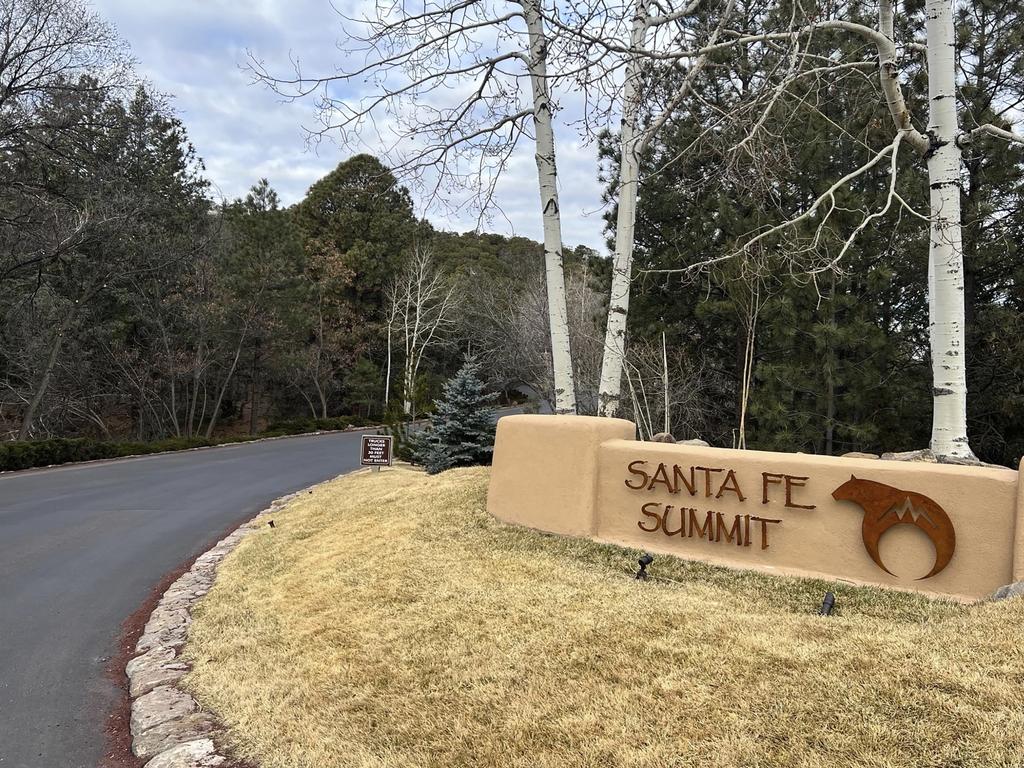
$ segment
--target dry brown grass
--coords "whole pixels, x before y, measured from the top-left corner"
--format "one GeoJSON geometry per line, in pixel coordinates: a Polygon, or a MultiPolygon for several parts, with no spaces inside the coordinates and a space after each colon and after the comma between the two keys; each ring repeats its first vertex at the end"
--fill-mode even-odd
{"type": "Polygon", "coordinates": [[[658,580],[640,584],[631,578],[636,552],[503,526],[485,514],[486,469],[470,469],[430,477],[402,470],[345,477],[301,497],[269,527],[248,538],[222,567],[217,585],[200,606],[187,649],[196,667],[188,680],[199,700],[226,719],[237,751],[266,768],[417,767],[736,766],[1021,766],[1024,762],[1024,647],[1021,636],[1024,600],[968,607],[890,592],[742,573],[660,557],[651,570],[658,580]],[[829,585],[837,591],[840,613],[828,619],[812,615],[829,585]]]}

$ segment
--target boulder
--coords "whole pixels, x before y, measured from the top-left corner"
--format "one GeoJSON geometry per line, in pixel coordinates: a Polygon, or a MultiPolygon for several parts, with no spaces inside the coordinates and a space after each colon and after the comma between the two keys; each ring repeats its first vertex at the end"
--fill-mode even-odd
{"type": "Polygon", "coordinates": [[[1024,581],[1019,581],[1014,583],[1002,586],[991,595],[991,600],[1002,600],[1017,597],[1024,596],[1024,581]]]}
{"type": "Polygon", "coordinates": [[[145,768],[215,768],[225,763],[226,759],[216,753],[213,741],[209,737],[185,743],[160,754],[145,764],[145,768]]]}
{"type": "Polygon", "coordinates": [[[157,687],[170,684],[183,677],[188,670],[188,665],[177,657],[174,649],[170,647],[157,647],[131,660],[126,667],[126,672],[130,682],[130,694],[133,699],[148,693],[157,687]]]}
{"type": "Polygon", "coordinates": [[[152,649],[141,655],[136,656],[127,663],[126,668],[126,673],[130,677],[138,671],[145,667],[154,666],[167,662],[173,661],[176,657],[176,652],[173,648],[167,647],[161,647],[152,649]]]}
{"type": "Polygon", "coordinates": [[[145,731],[133,739],[132,752],[142,760],[147,760],[180,745],[209,737],[212,732],[218,731],[218,725],[211,713],[195,712],[177,719],[163,722],[145,731]]]}
{"type": "Polygon", "coordinates": [[[144,667],[138,669],[135,674],[130,674],[130,694],[133,698],[142,696],[152,691],[157,687],[169,685],[178,681],[188,672],[188,665],[180,661],[172,661],[163,664],[144,667]]]}
{"type": "Polygon", "coordinates": [[[967,457],[961,457],[941,455],[937,456],[928,448],[914,451],[883,453],[880,458],[884,460],[907,461],[916,461],[955,465],[988,467],[1006,469],[1004,465],[985,463],[973,456],[967,457]]]}
{"type": "Polygon", "coordinates": [[[143,653],[162,646],[179,647],[184,645],[191,620],[190,614],[187,608],[160,604],[151,616],[144,629],[143,634],[136,646],[136,652],[143,653]]]}
{"type": "Polygon", "coordinates": [[[881,455],[881,460],[905,461],[909,461],[933,463],[937,462],[935,455],[930,449],[920,449],[920,450],[900,452],[888,452],[881,455]]]}
{"type": "Polygon", "coordinates": [[[147,730],[165,722],[186,716],[197,710],[198,706],[191,696],[171,686],[161,686],[135,700],[132,705],[130,723],[130,729],[133,737],[138,737],[147,730]]]}

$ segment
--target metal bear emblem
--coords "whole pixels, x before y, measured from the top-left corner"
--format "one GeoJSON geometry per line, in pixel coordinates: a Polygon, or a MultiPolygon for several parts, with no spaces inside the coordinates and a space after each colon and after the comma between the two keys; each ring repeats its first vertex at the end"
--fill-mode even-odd
{"type": "Polygon", "coordinates": [[[953,525],[945,511],[931,499],[919,493],[903,490],[881,483],[856,477],[851,474],[851,479],[833,491],[832,496],[839,501],[852,501],[863,509],[862,537],[866,550],[876,564],[891,575],[895,575],[882,562],[879,552],[879,542],[883,534],[896,525],[913,525],[924,531],[935,547],[935,562],[930,572],[917,580],[925,579],[937,574],[949,564],[955,549],[955,533],[953,525]]]}

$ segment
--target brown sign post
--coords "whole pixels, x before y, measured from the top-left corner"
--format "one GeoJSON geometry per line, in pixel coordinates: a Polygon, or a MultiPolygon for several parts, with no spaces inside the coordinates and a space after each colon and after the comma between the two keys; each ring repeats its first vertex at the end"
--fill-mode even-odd
{"type": "Polygon", "coordinates": [[[382,466],[392,466],[392,437],[380,435],[363,435],[361,441],[361,466],[373,466],[377,471],[382,466]]]}

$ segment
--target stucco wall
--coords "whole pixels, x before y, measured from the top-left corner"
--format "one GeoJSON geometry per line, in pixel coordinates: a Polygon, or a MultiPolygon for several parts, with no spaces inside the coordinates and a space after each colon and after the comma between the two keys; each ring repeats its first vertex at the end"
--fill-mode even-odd
{"type": "Polygon", "coordinates": [[[627,420],[553,415],[515,415],[503,417],[498,423],[488,502],[489,512],[499,519],[557,533],[578,536],[593,536],[596,530],[596,494],[598,446],[609,440],[631,438],[635,435],[635,425],[627,420]]]}
{"type": "Polygon", "coordinates": [[[558,533],[579,536],[736,567],[796,575],[813,575],[971,599],[984,597],[1002,585],[1024,577],[1024,536],[1018,524],[1018,473],[1012,470],[707,448],[635,441],[633,424],[629,421],[566,416],[509,416],[500,421],[487,506],[498,519],[558,533]],[[932,543],[948,534],[953,548],[947,564],[933,575],[923,579],[936,565],[940,544],[932,543]],[[865,525],[865,507],[875,510],[876,520],[898,515],[907,524],[897,524],[879,534],[879,525],[865,525]],[[833,491],[842,496],[865,489],[874,496],[864,507],[851,500],[835,500],[833,491]],[[882,567],[872,559],[867,541],[874,538],[882,567]]]}

